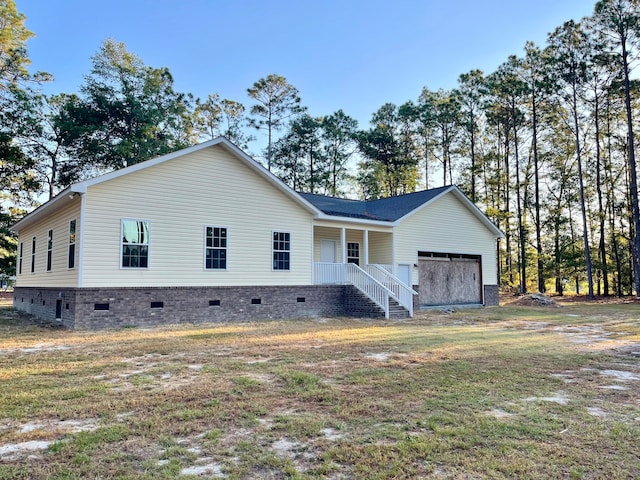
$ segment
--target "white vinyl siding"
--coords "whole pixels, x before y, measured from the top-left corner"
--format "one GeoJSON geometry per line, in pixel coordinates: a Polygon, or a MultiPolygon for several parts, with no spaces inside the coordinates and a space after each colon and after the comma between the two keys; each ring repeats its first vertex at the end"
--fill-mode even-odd
{"type": "MultiPolygon", "coordinates": [[[[406,219],[395,229],[394,236],[395,262],[405,264],[418,264],[418,251],[480,255],[482,259],[482,280],[484,284],[497,284],[496,249],[496,235],[487,228],[467,207],[452,194],[446,194],[406,219]]],[[[413,268],[413,283],[418,284],[417,268],[413,268]]]]}
{"type": "Polygon", "coordinates": [[[389,265],[393,263],[393,237],[391,233],[373,232],[369,232],[369,263],[374,264],[378,264],[389,265]]]}
{"type": "MultiPolygon", "coordinates": [[[[375,230],[368,230],[369,240],[369,263],[391,263],[392,248],[391,247],[391,227],[385,227],[386,232],[375,230]]],[[[336,242],[336,261],[341,263],[342,259],[341,230],[341,226],[349,225],[334,222],[334,226],[324,226],[328,222],[322,222],[322,226],[316,226],[314,229],[314,254],[315,262],[320,262],[321,240],[332,240],[336,242]]],[[[346,243],[360,243],[360,261],[361,267],[364,263],[364,230],[369,229],[358,225],[358,229],[352,226],[348,226],[346,230],[346,243]]],[[[381,227],[374,227],[378,229],[381,227]]]]}
{"type": "MultiPolygon", "coordinates": [[[[68,270],[68,245],[66,239],[69,233],[69,223],[71,219],[77,219],[77,225],[79,229],[80,197],[75,200],[49,217],[20,231],[19,241],[23,244],[23,258],[22,273],[18,273],[16,286],[62,287],[77,287],[77,270],[68,270]],[[53,231],[53,239],[51,261],[51,271],[46,270],[47,265],[48,235],[49,230],[53,231]],[[35,263],[35,272],[30,274],[31,250],[31,242],[33,236],[37,237],[35,263]]],[[[79,244],[77,242],[74,254],[75,263],[77,263],[79,244]]]]}
{"type": "Polygon", "coordinates": [[[89,187],[85,199],[83,266],[83,287],[116,286],[299,285],[311,284],[312,214],[283,193],[267,180],[219,146],[214,146],[89,187]],[[152,225],[149,269],[119,269],[120,240],[120,218],[146,218],[152,225]],[[227,245],[227,270],[203,268],[203,225],[209,225],[212,219],[213,210],[216,224],[227,226],[234,239],[227,245]],[[272,231],[292,232],[290,271],[272,271],[272,231]]]}

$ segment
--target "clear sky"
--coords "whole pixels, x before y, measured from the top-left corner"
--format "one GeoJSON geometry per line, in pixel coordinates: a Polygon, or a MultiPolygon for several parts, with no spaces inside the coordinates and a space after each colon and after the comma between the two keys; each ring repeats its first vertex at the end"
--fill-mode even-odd
{"type": "Polygon", "coordinates": [[[489,74],[511,54],[521,55],[527,39],[544,46],[547,34],[566,21],[592,14],[595,0],[209,0],[16,0],[18,10],[25,14],[27,27],[37,35],[27,43],[33,69],[52,73],[56,80],[44,88],[47,93],[77,92],[90,67],[90,58],[107,37],[123,42],[149,66],[170,68],[177,90],[205,98],[210,92],[251,105],[245,91],[258,79],[272,73],[284,76],[297,88],[311,115],[327,115],[341,108],[367,128],[371,114],[386,102],[400,103],[416,99],[425,85],[431,90],[454,88],[459,74],[478,68],[489,74]]]}

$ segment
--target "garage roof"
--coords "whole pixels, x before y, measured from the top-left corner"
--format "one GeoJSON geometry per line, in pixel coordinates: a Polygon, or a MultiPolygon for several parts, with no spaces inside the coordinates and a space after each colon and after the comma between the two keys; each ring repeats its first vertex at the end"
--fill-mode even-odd
{"type": "Polygon", "coordinates": [[[407,194],[369,201],[352,200],[307,193],[300,193],[300,195],[327,215],[383,221],[396,221],[452,187],[446,186],[407,194]]]}

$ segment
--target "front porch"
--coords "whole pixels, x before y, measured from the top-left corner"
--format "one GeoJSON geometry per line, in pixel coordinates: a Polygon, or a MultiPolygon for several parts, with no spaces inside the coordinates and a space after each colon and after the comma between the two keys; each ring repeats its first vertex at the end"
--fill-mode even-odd
{"type": "Polygon", "coordinates": [[[413,296],[418,294],[410,287],[411,277],[400,279],[394,272],[393,249],[393,233],[390,227],[382,227],[374,229],[364,228],[348,228],[337,225],[315,225],[314,230],[314,256],[313,273],[314,283],[318,285],[339,284],[354,286],[384,311],[385,318],[413,316],[413,296]]]}

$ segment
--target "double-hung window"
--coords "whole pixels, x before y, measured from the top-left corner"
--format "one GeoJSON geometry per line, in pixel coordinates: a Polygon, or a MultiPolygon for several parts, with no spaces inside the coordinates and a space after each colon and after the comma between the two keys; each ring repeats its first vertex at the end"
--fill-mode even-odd
{"type": "Polygon", "coordinates": [[[353,263],[359,266],[360,262],[360,244],[356,242],[347,242],[347,263],[353,263]]]}
{"type": "Polygon", "coordinates": [[[32,243],[31,262],[31,270],[30,268],[31,273],[35,273],[36,250],[36,236],[32,237],[32,243]]]}
{"type": "Polygon", "coordinates": [[[227,265],[227,227],[207,226],[205,228],[205,269],[226,269],[227,265]]]}
{"type": "Polygon", "coordinates": [[[70,221],[69,226],[69,233],[68,256],[68,268],[72,270],[75,266],[75,255],[76,233],[76,219],[70,221]]]}
{"type": "Polygon", "coordinates": [[[46,271],[51,271],[52,269],[52,257],[53,235],[53,230],[50,229],[48,232],[47,249],[47,256],[46,271]]]}
{"type": "Polygon", "coordinates": [[[272,248],[273,254],[273,270],[290,270],[290,251],[291,249],[290,232],[282,232],[274,231],[273,234],[272,248]]]}
{"type": "Polygon", "coordinates": [[[149,254],[149,222],[143,220],[123,219],[121,228],[122,232],[121,268],[148,268],[149,254]]]}

